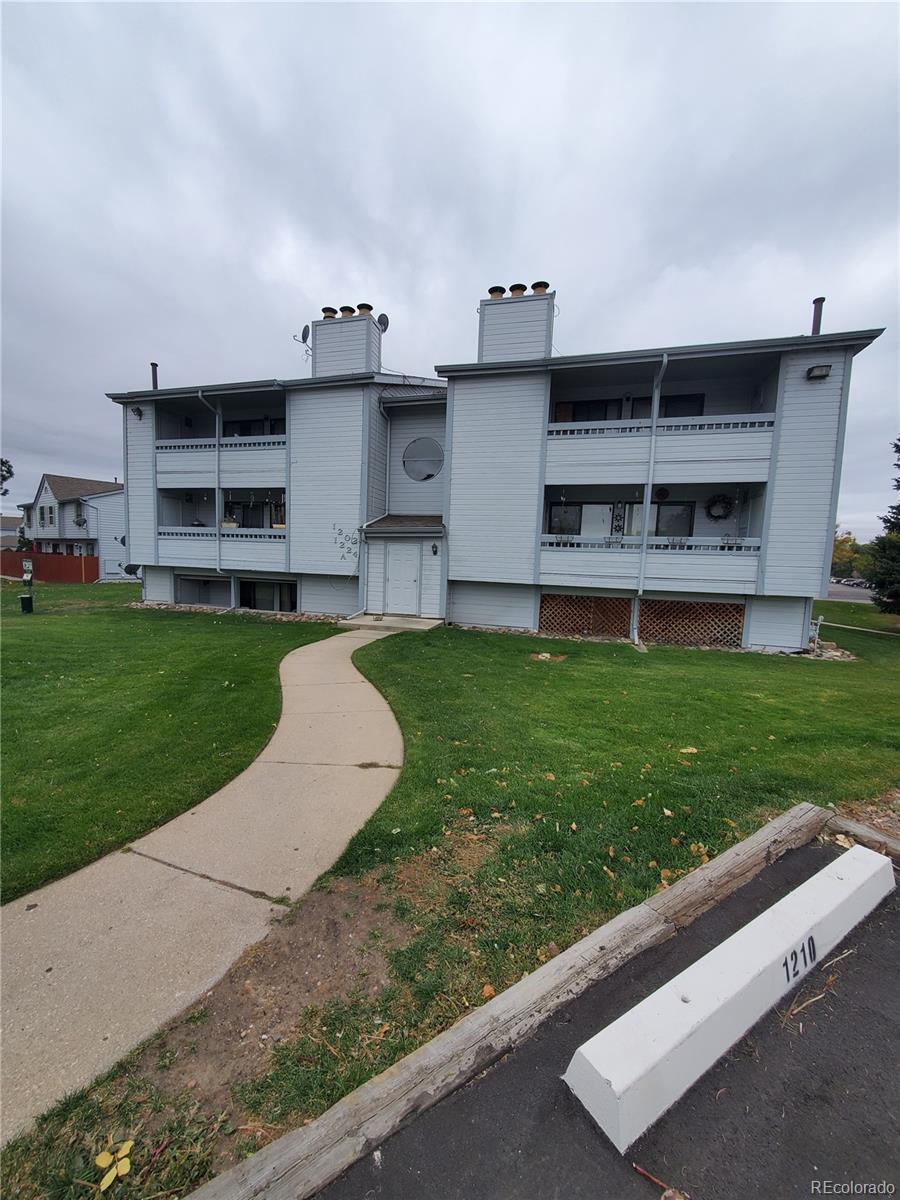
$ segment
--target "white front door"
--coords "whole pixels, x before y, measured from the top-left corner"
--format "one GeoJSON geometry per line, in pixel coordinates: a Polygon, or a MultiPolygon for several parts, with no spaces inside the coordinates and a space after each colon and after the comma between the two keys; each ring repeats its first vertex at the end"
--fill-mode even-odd
{"type": "Polygon", "coordinates": [[[394,614],[418,615],[418,580],[420,556],[420,548],[418,543],[388,543],[386,547],[386,594],[385,611],[394,614]]]}

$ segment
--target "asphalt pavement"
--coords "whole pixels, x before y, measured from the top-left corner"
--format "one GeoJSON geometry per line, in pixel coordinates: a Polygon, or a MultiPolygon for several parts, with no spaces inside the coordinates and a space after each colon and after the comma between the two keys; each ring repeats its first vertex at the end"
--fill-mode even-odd
{"type": "Polygon", "coordinates": [[[632,1169],[632,1161],[698,1200],[778,1200],[820,1194],[846,1194],[845,1185],[888,1181],[900,1193],[900,1071],[900,900],[896,891],[772,1012],[764,1018],[622,1157],[560,1080],[576,1047],[825,865],[838,851],[811,844],[786,856],[676,937],[644,954],[560,1010],[527,1041],[466,1086],[414,1120],[319,1194],[319,1200],[651,1200],[661,1192],[632,1169]],[[808,999],[814,1001],[785,1021],[788,1009],[808,999]]]}

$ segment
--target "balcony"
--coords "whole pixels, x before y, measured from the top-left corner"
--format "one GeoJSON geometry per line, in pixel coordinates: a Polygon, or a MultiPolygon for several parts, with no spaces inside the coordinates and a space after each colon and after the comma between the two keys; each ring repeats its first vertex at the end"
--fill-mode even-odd
{"type": "MultiPolygon", "coordinates": [[[[276,435],[236,436],[223,437],[220,446],[220,483],[222,487],[268,487],[285,486],[287,442],[285,434],[276,435]]],[[[210,488],[214,486],[216,467],[216,442],[214,438],[181,438],[156,441],[156,468],[157,486],[163,488],[210,488]]]]}
{"type": "MultiPolygon", "coordinates": [[[[648,539],[644,583],[647,591],[681,591],[744,594],[755,590],[761,539],[728,535],[718,537],[652,537],[648,539]]],[[[634,590],[639,584],[641,538],[636,536],[584,537],[550,534],[541,537],[540,580],[543,585],[594,587],[634,590]]]]}
{"type": "Polygon", "coordinates": [[[285,569],[287,546],[286,529],[240,529],[222,528],[220,532],[221,544],[220,561],[218,555],[216,528],[203,528],[171,526],[158,528],[159,565],[214,567],[219,565],[224,569],[285,569]]]}
{"type": "MultiPolygon", "coordinates": [[[[659,420],[653,482],[698,481],[714,476],[724,482],[741,481],[765,482],[768,478],[775,413],[738,413],[659,420]]],[[[618,420],[586,422],[554,422],[547,426],[546,481],[552,483],[590,484],[596,482],[633,482],[645,476],[649,463],[650,419],[618,420]]]]}

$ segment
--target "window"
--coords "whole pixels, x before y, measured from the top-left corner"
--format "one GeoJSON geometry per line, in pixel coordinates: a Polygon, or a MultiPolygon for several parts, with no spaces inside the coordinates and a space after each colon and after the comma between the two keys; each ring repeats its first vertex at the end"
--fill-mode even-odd
{"type": "Polygon", "coordinates": [[[262,418],[258,419],[240,420],[228,420],[223,422],[223,437],[247,437],[262,436],[264,432],[264,423],[262,418]]]}
{"type": "Polygon", "coordinates": [[[549,510],[549,530],[550,534],[576,536],[581,533],[581,505],[551,504],[549,510]]]}
{"type": "Polygon", "coordinates": [[[70,556],[74,555],[74,547],[72,543],[67,543],[65,549],[65,553],[70,556]]]}
{"type": "Polygon", "coordinates": [[[52,525],[54,522],[54,507],[49,505],[48,510],[48,523],[52,525]]]}
{"type": "Polygon", "coordinates": [[[658,537],[690,537],[693,531],[694,513],[694,504],[690,502],[667,502],[657,504],[656,527],[655,532],[658,537]]]}
{"type": "MultiPolygon", "coordinates": [[[[660,419],[677,419],[703,415],[705,398],[704,394],[688,394],[676,396],[663,396],[660,401],[660,419]]],[[[632,416],[636,419],[649,419],[651,414],[651,397],[638,397],[632,401],[632,416]]]]}
{"type": "Polygon", "coordinates": [[[60,554],[60,544],[56,542],[52,542],[51,551],[54,554],[60,554]]]}
{"type": "Polygon", "coordinates": [[[39,523],[42,528],[45,524],[45,510],[44,506],[39,506],[38,512],[39,516],[39,523]]]}
{"type": "Polygon", "coordinates": [[[74,515],[76,520],[82,519],[84,515],[84,506],[82,500],[77,500],[75,503],[75,510],[74,515]]]}
{"type": "Polygon", "coordinates": [[[554,407],[554,422],[559,423],[565,423],[572,422],[577,423],[616,420],[622,419],[622,401],[618,399],[592,399],[573,401],[557,401],[554,407]]]}
{"type": "Polygon", "coordinates": [[[405,472],[414,481],[423,482],[433,479],[438,475],[442,468],[444,459],[442,448],[433,438],[418,438],[409,443],[404,452],[402,461],[405,472]]]}
{"type": "Polygon", "coordinates": [[[95,553],[95,546],[93,542],[87,542],[85,548],[85,554],[92,557],[95,553]]]}

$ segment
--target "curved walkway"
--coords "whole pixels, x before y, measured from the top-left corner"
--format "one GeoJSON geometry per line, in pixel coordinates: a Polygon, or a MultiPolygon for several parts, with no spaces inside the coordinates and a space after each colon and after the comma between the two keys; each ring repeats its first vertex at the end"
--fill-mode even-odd
{"type": "Polygon", "coordinates": [[[68,1092],[86,1085],[212,986],[247,947],[260,939],[292,898],[299,898],[334,861],[395,784],[403,759],[402,734],[385,699],[351,664],[352,651],[390,633],[353,631],[293,650],[280,663],[283,711],[272,739],[248,769],[202,803],[127,847],[5,906],[2,911],[2,1139],[7,1141],[68,1092]]]}

